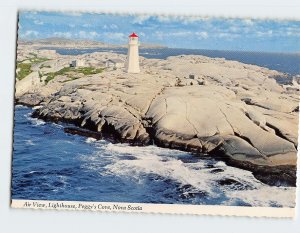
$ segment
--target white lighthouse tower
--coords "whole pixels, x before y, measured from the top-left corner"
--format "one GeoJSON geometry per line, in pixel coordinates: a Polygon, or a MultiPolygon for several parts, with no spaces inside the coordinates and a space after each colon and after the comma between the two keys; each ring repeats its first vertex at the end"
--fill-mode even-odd
{"type": "Polygon", "coordinates": [[[132,33],[129,37],[128,49],[128,53],[127,60],[126,69],[128,73],[138,73],[140,72],[139,63],[139,55],[138,48],[139,44],[138,39],[138,35],[134,33],[132,33]]]}

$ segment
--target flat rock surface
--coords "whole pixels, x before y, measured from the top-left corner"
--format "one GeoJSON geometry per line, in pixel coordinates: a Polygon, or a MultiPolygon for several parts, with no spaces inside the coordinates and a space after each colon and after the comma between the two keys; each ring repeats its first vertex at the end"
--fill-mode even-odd
{"type": "MultiPolygon", "coordinates": [[[[219,58],[210,58],[202,56],[189,55],[169,57],[165,60],[141,58],[141,74],[127,74],[123,68],[114,69],[106,68],[102,73],[86,75],[74,80],[64,75],[58,76],[46,84],[41,82],[30,87],[29,83],[36,77],[37,70],[16,84],[16,99],[18,103],[34,106],[42,105],[33,115],[45,119],[72,122],[81,127],[95,131],[108,133],[122,141],[140,144],[147,144],[153,142],[160,146],[214,155],[219,159],[230,159],[238,165],[240,161],[249,163],[253,166],[273,166],[296,167],[297,155],[298,117],[299,92],[288,92],[285,86],[277,83],[274,77],[282,76],[284,78],[285,74],[257,66],[240,63],[219,58]]],[[[88,59],[91,64],[103,64],[107,58],[127,59],[124,55],[97,52],[78,56],[66,56],[58,55],[53,59],[46,61],[48,69],[54,69],[59,63],[62,67],[66,60],[75,58],[88,59]]]]}

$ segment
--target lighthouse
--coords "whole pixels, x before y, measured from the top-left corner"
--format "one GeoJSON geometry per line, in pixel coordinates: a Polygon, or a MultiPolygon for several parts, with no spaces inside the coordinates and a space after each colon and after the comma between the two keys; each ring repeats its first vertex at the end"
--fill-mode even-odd
{"type": "Polygon", "coordinates": [[[138,48],[139,44],[138,39],[138,35],[133,32],[130,36],[129,34],[128,51],[127,60],[126,69],[128,73],[138,73],[140,72],[139,63],[139,53],[138,48]]]}

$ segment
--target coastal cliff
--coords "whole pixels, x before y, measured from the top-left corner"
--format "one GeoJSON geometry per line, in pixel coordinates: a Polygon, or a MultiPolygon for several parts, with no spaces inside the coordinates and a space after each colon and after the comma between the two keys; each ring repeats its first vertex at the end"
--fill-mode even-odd
{"type": "Polygon", "coordinates": [[[154,143],[158,146],[172,148],[192,152],[200,156],[208,156],[218,160],[224,160],[230,165],[252,171],[256,178],[271,185],[279,185],[296,186],[296,175],[298,131],[299,91],[297,82],[290,85],[284,82],[279,85],[277,78],[288,79],[287,75],[274,70],[227,60],[220,58],[212,58],[196,55],[171,56],[166,59],[146,59],[141,57],[141,74],[127,74],[122,68],[114,69],[100,66],[106,59],[117,58],[125,61],[125,55],[105,52],[71,56],[62,56],[52,51],[48,57],[47,52],[36,51],[29,59],[25,49],[18,64],[31,64],[30,71],[16,82],[16,103],[37,107],[32,116],[51,121],[73,123],[77,128],[66,129],[68,133],[77,133],[96,137],[100,135],[110,137],[119,142],[127,142],[136,145],[146,145],[154,143]],[[79,59],[87,61],[87,67],[97,67],[87,69],[81,68],[67,69],[67,65],[71,59],[79,59]]]}

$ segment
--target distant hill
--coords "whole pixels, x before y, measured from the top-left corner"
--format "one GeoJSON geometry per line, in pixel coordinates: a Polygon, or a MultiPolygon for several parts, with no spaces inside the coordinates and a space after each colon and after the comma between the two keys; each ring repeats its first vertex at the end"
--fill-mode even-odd
{"type": "MultiPolygon", "coordinates": [[[[110,44],[98,41],[89,40],[75,39],[70,39],[57,37],[53,37],[51,38],[40,39],[30,40],[20,40],[19,39],[18,44],[23,45],[32,45],[36,47],[55,47],[60,48],[58,47],[71,48],[98,48],[96,47],[114,48],[127,47],[126,43],[122,45],[110,44]]],[[[141,44],[142,49],[143,48],[163,48],[166,46],[151,44],[141,44]]]]}
{"type": "Polygon", "coordinates": [[[84,47],[97,46],[95,47],[103,46],[107,47],[108,46],[110,47],[115,45],[111,45],[101,42],[89,40],[71,39],[55,37],[51,37],[53,38],[40,39],[32,40],[20,40],[18,44],[31,45],[51,46],[49,47],[53,46],[57,47],[59,46],[70,47],[77,46],[84,47]]]}

